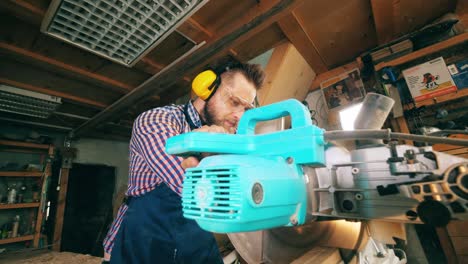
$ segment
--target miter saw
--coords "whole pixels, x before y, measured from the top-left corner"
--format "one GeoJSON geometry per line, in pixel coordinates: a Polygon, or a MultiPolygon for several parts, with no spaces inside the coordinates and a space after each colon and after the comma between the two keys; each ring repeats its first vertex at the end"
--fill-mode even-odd
{"type": "MultiPolygon", "coordinates": [[[[426,223],[437,226],[446,225],[450,219],[468,220],[468,160],[434,151],[429,147],[420,148],[408,145],[384,144],[380,139],[409,139],[423,141],[468,145],[468,141],[394,133],[388,130],[378,130],[389,113],[379,110],[379,105],[385,105],[386,97],[370,93],[366,98],[357,122],[362,125],[355,131],[325,131],[311,124],[310,111],[298,101],[292,99],[250,110],[245,113],[239,123],[237,135],[193,132],[173,137],[167,140],[166,151],[171,154],[183,156],[197,156],[203,153],[216,154],[202,159],[198,166],[187,170],[183,186],[182,205],[185,217],[196,220],[203,229],[218,233],[229,233],[234,246],[242,248],[240,253],[249,263],[262,262],[286,263],[313,247],[315,241],[345,232],[357,232],[353,238],[357,243],[363,230],[352,231],[341,223],[339,228],[327,220],[345,219],[355,221],[376,219],[385,221],[405,223],[426,223]],[[258,123],[285,117],[291,116],[291,128],[264,134],[256,134],[255,129],[258,123]],[[329,142],[345,139],[359,140],[352,151],[329,142]]],[[[338,238],[331,246],[344,247],[338,238]]]]}

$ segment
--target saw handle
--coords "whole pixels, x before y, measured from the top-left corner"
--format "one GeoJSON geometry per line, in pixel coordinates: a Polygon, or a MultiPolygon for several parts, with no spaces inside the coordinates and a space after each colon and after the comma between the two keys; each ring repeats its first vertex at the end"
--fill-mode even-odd
{"type": "Polygon", "coordinates": [[[237,131],[237,134],[251,135],[255,134],[255,128],[258,122],[274,120],[283,117],[290,115],[292,124],[290,128],[297,128],[312,125],[312,122],[309,109],[296,99],[289,99],[287,100],[253,109],[245,112],[241,119],[240,119],[237,131]]]}

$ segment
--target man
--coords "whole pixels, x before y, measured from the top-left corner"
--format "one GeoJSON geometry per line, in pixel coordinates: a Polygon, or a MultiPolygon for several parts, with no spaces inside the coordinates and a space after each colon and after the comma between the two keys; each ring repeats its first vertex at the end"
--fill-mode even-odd
{"type": "Polygon", "coordinates": [[[110,263],[223,263],[213,235],[201,229],[195,221],[182,217],[181,198],[182,185],[185,169],[197,166],[200,161],[195,157],[182,158],[165,154],[165,142],[170,137],[191,131],[221,133],[235,133],[239,120],[245,111],[252,108],[256,93],[263,83],[264,74],[259,65],[226,62],[214,68],[218,81],[208,88],[214,91],[205,101],[200,97],[183,105],[174,105],[157,108],[144,112],[135,120],[130,145],[130,173],[127,193],[128,199],[127,203],[121,206],[104,242],[104,247],[107,257],[111,254],[110,263]]]}

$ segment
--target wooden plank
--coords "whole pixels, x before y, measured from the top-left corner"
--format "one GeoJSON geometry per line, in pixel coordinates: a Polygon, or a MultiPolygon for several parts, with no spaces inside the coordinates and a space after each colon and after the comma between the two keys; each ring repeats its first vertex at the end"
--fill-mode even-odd
{"type": "Polygon", "coordinates": [[[457,4],[455,12],[459,19],[460,20],[459,23],[465,27],[463,28],[468,28],[468,1],[458,1],[457,4]]]}
{"type": "Polygon", "coordinates": [[[387,62],[383,62],[379,63],[374,67],[377,72],[385,67],[393,66],[397,66],[411,61],[431,54],[448,48],[468,42],[468,33],[464,33],[459,35],[458,35],[449,39],[421,49],[393,60],[387,62]]]}
{"type": "Polygon", "coordinates": [[[461,255],[468,255],[468,236],[464,237],[451,237],[453,246],[456,253],[456,254],[461,255]]]}
{"type": "Polygon", "coordinates": [[[201,43],[201,42],[209,40],[213,35],[209,30],[204,27],[194,19],[193,18],[189,18],[177,28],[177,31],[184,36],[189,39],[195,42],[196,43],[201,43]]]}
{"type": "MultiPolygon", "coordinates": [[[[136,71],[119,64],[111,62],[99,56],[83,50],[77,47],[70,45],[65,46],[60,41],[44,35],[40,33],[35,44],[40,45],[34,49],[37,50],[45,49],[52,53],[59,53],[64,50],[69,54],[64,56],[73,58],[73,61],[80,61],[79,65],[84,65],[84,68],[93,69],[91,68],[98,69],[103,65],[111,64],[115,67],[122,69],[126,69],[127,74],[118,76],[114,76],[118,79],[123,78],[139,79],[135,76],[130,76],[144,73],[154,74],[154,72],[148,72],[147,69],[151,69],[151,66],[147,67],[133,67],[139,71],[136,71]],[[50,43],[54,44],[59,43],[60,47],[61,48],[53,49],[48,45],[50,43]]],[[[39,26],[45,14],[47,7],[40,4],[40,1],[26,2],[23,0],[18,1],[11,1],[9,6],[16,5],[21,8],[16,8],[8,7],[16,17],[23,19],[26,17],[25,21],[33,24],[39,26]]],[[[20,35],[29,35],[24,33],[20,35]]],[[[59,56],[63,58],[63,55],[59,56]]],[[[142,79],[139,83],[143,81],[142,79]]]]}
{"type": "Polygon", "coordinates": [[[448,232],[451,237],[468,237],[468,221],[452,221],[448,224],[447,229],[448,232]]]}
{"type": "MultiPolygon", "coordinates": [[[[102,57],[75,46],[66,44],[62,41],[42,33],[38,29],[39,23],[37,23],[37,27],[23,21],[21,16],[16,18],[8,15],[0,19],[5,24],[14,24],[14,27],[0,27],[0,33],[5,38],[2,38],[5,43],[39,54],[47,58],[58,61],[82,70],[109,78],[115,81],[135,87],[142,82],[147,79],[150,75],[136,68],[130,68],[110,61],[102,57]],[[125,72],[127,74],[103,74],[98,72],[104,65],[111,65],[118,70],[125,72]]],[[[51,61],[45,62],[38,61],[34,62],[45,68],[67,72],[61,68],[57,64],[53,65],[51,61]]],[[[88,78],[87,80],[82,74],[73,74],[68,77],[75,78],[80,78],[84,81],[97,83],[102,86],[104,82],[88,78]]],[[[22,56],[18,56],[17,60],[26,60],[28,57],[22,56]]],[[[111,88],[117,90],[121,88],[106,84],[111,88]]],[[[2,53],[10,54],[2,50],[2,53]]],[[[10,56],[16,56],[12,52],[10,56]]],[[[28,63],[33,60],[29,58],[28,63]]]]}
{"type": "Polygon", "coordinates": [[[153,69],[150,71],[154,74],[155,74],[159,71],[164,68],[164,65],[160,64],[149,58],[145,57],[143,57],[140,61],[142,62],[153,69]]]}
{"type": "MultiPolygon", "coordinates": [[[[20,57],[25,58],[27,62],[30,62],[49,65],[61,71],[67,75],[71,76],[76,79],[77,75],[82,76],[80,80],[84,80],[87,82],[98,83],[114,90],[121,93],[125,93],[129,92],[135,88],[134,86],[116,80],[107,76],[94,73],[87,70],[83,68],[63,62],[53,58],[48,57],[42,54],[35,52],[3,42],[0,42],[0,50],[8,52],[10,56],[15,56],[15,60],[20,57]]],[[[160,97],[156,95],[151,98],[159,101],[160,97]]],[[[152,61],[147,59],[146,61],[152,61]]]]}
{"type": "Polygon", "coordinates": [[[299,3],[304,0],[284,0],[263,13],[246,22],[241,19],[235,21],[241,23],[239,27],[233,28],[224,35],[217,37],[211,45],[207,45],[173,64],[158,75],[153,77],[142,85],[138,87],[131,93],[120,99],[93,118],[73,131],[76,136],[85,133],[99,124],[107,120],[136,102],[149,95],[155,93],[159,94],[173,85],[180,77],[183,74],[197,69],[197,65],[201,65],[217,54],[219,54],[248,39],[257,33],[266,28],[282,17],[299,3]]]}
{"type": "Polygon", "coordinates": [[[394,14],[394,22],[398,27],[396,32],[400,36],[418,29],[438,18],[442,16],[455,10],[457,0],[443,0],[431,1],[430,5],[426,0],[397,0],[399,1],[392,1],[397,3],[395,5],[399,12],[394,14]]]}
{"type": "Polygon", "coordinates": [[[451,93],[440,96],[425,100],[417,102],[416,103],[416,107],[418,107],[432,105],[449,101],[466,97],[468,96],[468,86],[467,88],[463,88],[451,93]]]}
{"type": "Polygon", "coordinates": [[[322,82],[335,77],[339,75],[347,72],[359,67],[357,61],[353,61],[349,63],[339,67],[333,69],[318,75],[314,80],[311,85],[310,87],[310,91],[312,91],[320,88],[320,85],[322,82]]]}
{"type": "Polygon", "coordinates": [[[317,50],[314,43],[304,30],[303,26],[299,22],[293,12],[292,12],[277,22],[280,27],[289,40],[297,49],[312,68],[316,74],[320,74],[327,71],[328,69],[323,59],[317,50]]]}
{"type": "Polygon", "coordinates": [[[0,61],[0,78],[12,80],[21,83],[30,84],[39,87],[51,87],[48,89],[72,95],[73,96],[85,98],[91,100],[99,101],[105,104],[109,104],[120,98],[122,94],[100,87],[68,78],[60,74],[56,74],[33,66],[29,64],[18,62],[9,58],[3,57],[0,61]]]}
{"type": "Polygon", "coordinates": [[[232,47],[241,43],[255,35],[279,20],[294,10],[304,2],[304,0],[282,1],[278,0],[262,1],[242,1],[218,0],[209,2],[193,16],[196,21],[203,25],[213,33],[213,37],[207,42],[207,48],[211,44],[235,31],[243,26],[251,24],[254,19],[269,11],[270,11],[281,5],[288,5],[282,11],[268,18],[262,23],[238,38],[232,43],[226,43],[226,48],[223,50],[228,50],[232,47]],[[217,12],[214,10],[230,10],[230,12],[217,12]],[[217,21],[217,23],[213,25],[212,21],[217,21]],[[240,18],[239,14],[243,14],[240,18]]]}
{"type": "Polygon", "coordinates": [[[49,149],[49,145],[45,144],[41,144],[26,142],[17,141],[5,140],[0,140],[0,145],[8,146],[21,147],[25,148],[44,149],[49,149]]]}
{"type": "Polygon", "coordinates": [[[42,184],[40,201],[40,205],[37,212],[37,216],[35,230],[34,235],[33,246],[37,248],[39,245],[39,240],[41,236],[43,218],[45,214],[45,210],[47,201],[46,196],[47,198],[47,185],[46,183],[49,176],[50,178],[52,169],[51,166],[51,160],[49,160],[46,164],[44,174],[44,176],[42,180],[42,184]]]}
{"type": "Polygon", "coordinates": [[[238,45],[232,49],[229,49],[229,53],[239,60],[242,61],[248,61],[265,52],[282,44],[288,41],[285,36],[277,24],[272,24],[271,26],[263,30],[249,39],[238,45]],[[255,45],[251,45],[251,43],[256,43],[255,45]]]}
{"type": "Polygon", "coordinates": [[[43,55],[32,51],[3,42],[0,42],[0,49],[7,51],[15,56],[20,56],[28,58],[38,62],[48,64],[53,66],[59,69],[67,71],[67,72],[84,76],[84,77],[94,79],[107,86],[113,87],[116,91],[125,92],[131,91],[134,87],[125,83],[117,81],[113,79],[103,75],[96,74],[82,68],[43,55]]]}
{"type": "Polygon", "coordinates": [[[44,173],[42,172],[37,172],[19,171],[0,171],[0,177],[42,177],[44,173]]]}
{"type": "Polygon", "coordinates": [[[337,248],[319,247],[313,247],[312,249],[293,261],[292,264],[307,264],[324,263],[335,264],[339,263],[343,263],[339,250],[337,248]]]}
{"type": "Polygon", "coordinates": [[[394,18],[394,6],[400,3],[399,2],[382,0],[371,0],[371,4],[374,23],[376,28],[378,43],[382,44],[386,43],[390,41],[395,37],[394,18]]]}
{"type": "Polygon", "coordinates": [[[36,150],[20,149],[6,148],[0,147],[0,151],[3,152],[21,153],[39,154],[43,154],[44,152],[40,150],[36,150]]]}
{"type": "Polygon", "coordinates": [[[468,153],[468,148],[461,148],[457,149],[451,150],[445,152],[446,154],[455,155],[459,155],[468,153]]]}
{"type": "MultiPolygon", "coordinates": [[[[401,117],[396,118],[396,121],[399,127],[399,132],[405,133],[409,134],[410,132],[406,119],[403,116],[401,117]]],[[[410,140],[403,140],[404,144],[409,145],[414,145],[414,142],[410,140]]]]}
{"type": "Polygon", "coordinates": [[[24,236],[12,238],[0,239],[0,245],[19,242],[25,241],[28,241],[33,240],[34,236],[32,235],[27,235],[29,236],[24,236]]]}
{"type": "MultiPolygon", "coordinates": [[[[453,150],[462,148],[460,147],[462,146],[458,146],[443,144],[435,144],[432,146],[435,151],[439,151],[444,152],[453,150]]],[[[455,135],[450,135],[449,138],[467,139],[468,139],[468,135],[460,134],[453,134],[455,135]]]]}
{"type": "Polygon", "coordinates": [[[343,2],[339,1],[321,0],[315,0],[313,1],[304,1],[302,5],[295,10],[294,13],[301,25],[304,25],[304,30],[312,40],[328,68],[333,68],[346,63],[354,59],[362,53],[377,45],[377,38],[374,23],[371,22],[372,12],[370,1],[354,0],[350,0],[343,2]]]}
{"type": "Polygon", "coordinates": [[[457,258],[459,262],[458,264],[468,264],[468,255],[466,254],[464,255],[457,255],[457,258]]]}
{"type": "Polygon", "coordinates": [[[12,209],[23,208],[32,208],[39,207],[40,203],[19,203],[15,204],[0,204],[0,210],[12,209]]]}
{"type": "MultiPolygon", "coordinates": [[[[259,1],[242,1],[220,0],[210,1],[206,4],[192,16],[192,18],[214,35],[212,38],[216,38],[224,31],[229,31],[238,27],[238,23],[245,19],[250,20],[257,15],[264,12],[280,2],[279,0],[259,1]],[[216,24],[212,22],[216,20],[216,24]]],[[[212,42],[212,39],[208,39],[207,43],[212,42]]]]}
{"type": "Polygon", "coordinates": [[[0,83],[1,83],[20,88],[33,91],[42,93],[67,99],[71,101],[95,107],[100,109],[104,108],[108,105],[94,100],[93,100],[77,96],[62,92],[56,91],[50,89],[29,84],[23,83],[16,81],[0,77],[0,83]]]}
{"type": "Polygon", "coordinates": [[[397,1],[371,0],[372,11],[379,44],[384,44],[398,37],[418,29],[437,18],[449,12],[453,12],[455,6],[456,0],[439,0],[428,5],[424,0],[401,0],[397,1]]]}
{"type": "Polygon", "coordinates": [[[443,251],[447,261],[447,263],[451,264],[453,263],[454,264],[458,263],[457,258],[457,256],[453,245],[449,236],[446,228],[444,227],[437,227],[435,228],[439,239],[441,247],[443,251]]]}
{"type": "Polygon", "coordinates": [[[275,49],[265,70],[266,78],[263,88],[258,93],[258,98],[260,105],[266,105],[283,100],[291,98],[295,98],[301,101],[305,98],[311,83],[315,76],[315,73],[296,48],[290,43],[285,43],[275,49]],[[288,90],[284,88],[288,86],[288,90]]]}
{"type": "Polygon", "coordinates": [[[61,168],[60,175],[60,190],[58,195],[57,206],[53,238],[53,250],[60,251],[61,247],[61,242],[63,225],[64,215],[66,203],[66,196],[68,188],[69,172],[69,168],[61,168]]]}

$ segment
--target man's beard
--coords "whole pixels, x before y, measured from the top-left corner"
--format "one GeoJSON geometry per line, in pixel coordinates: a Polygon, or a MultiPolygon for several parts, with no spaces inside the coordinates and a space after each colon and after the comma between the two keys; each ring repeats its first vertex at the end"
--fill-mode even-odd
{"type": "Polygon", "coordinates": [[[202,125],[209,125],[207,126],[216,125],[222,127],[226,130],[227,133],[232,133],[233,135],[236,131],[236,128],[234,128],[228,127],[230,128],[225,127],[223,123],[223,119],[221,119],[215,114],[217,114],[212,103],[209,100],[205,105],[203,109],[203,113],[202,117],[204,124],[202,125]]]}
{"type": "Polygon", "coordinates": [[[214,111],[211,106],[211,101],[207,101],[203,109],[203,117],[205,125],[211,126],[212,125],[217,125],[216,122],[216,120],[214,116],[215,115],[214,111]]]}

